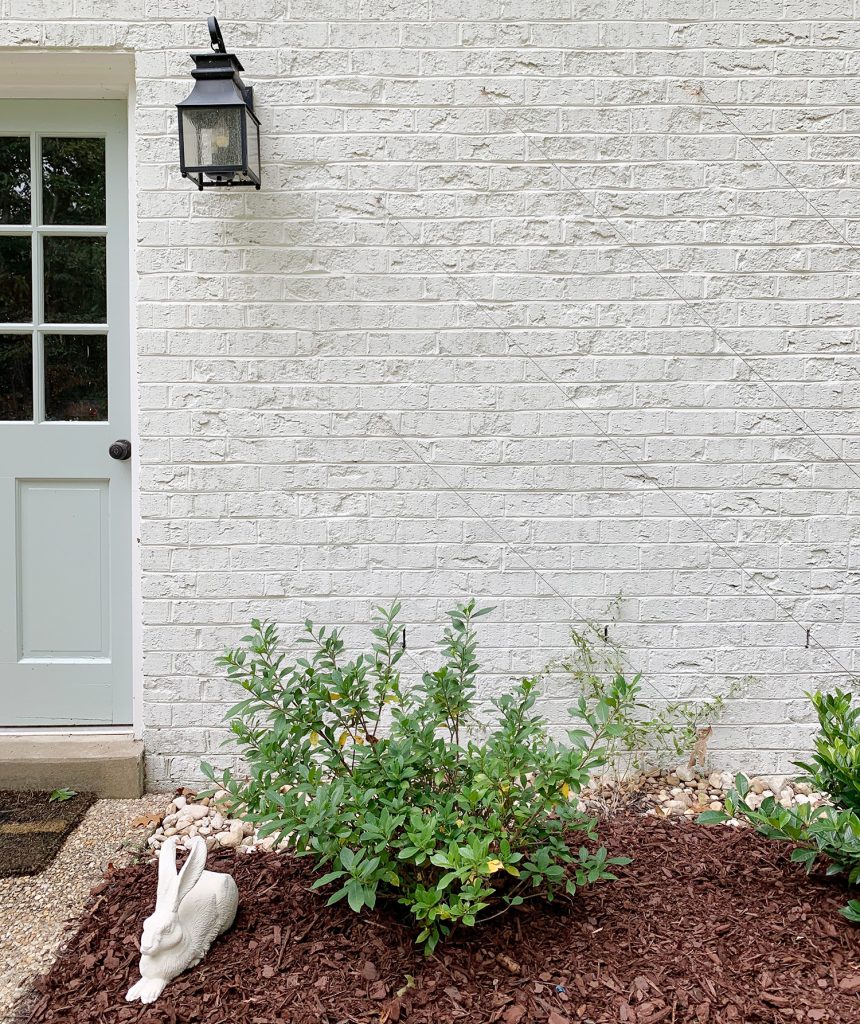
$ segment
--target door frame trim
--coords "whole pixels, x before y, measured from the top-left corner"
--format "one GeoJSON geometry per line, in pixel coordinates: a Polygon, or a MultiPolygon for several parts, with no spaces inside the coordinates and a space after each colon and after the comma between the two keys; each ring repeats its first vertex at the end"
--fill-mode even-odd
{"type": "Polygon", "coordinates": [[[132,736],[142,740],[144,729],[143,616],[141,549],[140,457],[140,407],[137,330],[138,325],[137,308],[137,179],[135,158],[136,140],[135,121],[136,99],[136,80],[133,72],[130,77],[126,99],[127,126],[128,220],[128,282],[129,392],[130,438],[132,445],[131,470],[131,504],[130,511],[131,533],[129,540],[131,547],[131,592],[130,597],[131,635],[132,736]]]}

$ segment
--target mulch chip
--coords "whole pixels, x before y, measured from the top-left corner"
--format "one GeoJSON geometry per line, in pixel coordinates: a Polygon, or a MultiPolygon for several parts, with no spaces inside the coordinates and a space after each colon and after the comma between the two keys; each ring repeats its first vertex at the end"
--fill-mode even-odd
{"type": "Polygon", "coordinates": [[[96,798],[91,794],[76,794],[67,800],[51,802],[49,791],[18,791],[0,790],[0,878],[37,874],[48,866],[62,847],[66,839],[79,823],[96,798]]]}
{"type": "Polygon", "coordinates": [[[615,854],[632,854],[634,863],[619,870],[620,881],[591,888],[570,905],[534,903],[459,935],[427,959],[413,944],[414,932],[395,906],[357,917],[343,903],[327,909],[321,896],[307,890],[314,876],[309,861],[262,853],[237,856],[226,851],[210,857],[210,869],[233,871],[242,896],[236,924],[197,968],[175,980],[152,1007],[124,1003],[125,992],[137,978],[137,943],[142,921],[154,904],[156,873],[153,864],[118,870],[103,884],[50,973],[35,982],[32,1022],[258,1024],[357,1024],[483,1022],[566,1024],[744,1024],[818,1021],[827,1024],[860,1024],[860,930],[837,914],[847,895],[842,881],[806,874],[789,860],[789,849],[744,829],[710,828],[646,817],[621,817],[602,825],[601,838],[615,854]]]}

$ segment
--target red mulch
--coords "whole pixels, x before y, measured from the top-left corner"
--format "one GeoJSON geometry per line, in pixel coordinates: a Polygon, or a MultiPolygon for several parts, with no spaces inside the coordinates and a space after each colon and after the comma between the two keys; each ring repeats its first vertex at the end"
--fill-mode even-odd
{"type": "Polygon", "coordinates": [[[580,895],[573,908],[535,903],[460,935],[426,960],[411,942],[414,934],[395,907],[357,917],[343,903],[327,909],[321,896],[307,890],[313,875],[309,862],[270,854],[214,854],[209,866],[234,872],[242,898],[236,924],[198,968],[172,982],[151,1007],[124,1003],[125,991],[137,977],[137,941],[142,921],[153,905],[156,873],[152,864],[120,870],[105,882],[57,963],[36,985],[31,1022],[121,1023],[288,1024],[496,1022],[698,1024],[811,1021],[839,1024],[860,1023],[860,930],[837,914],[847,895],[841,881],[812,876],[788,861],[789,849],[744,830],[709,828],[642,817],[622,817],[602,826],[603,841],[616,853],[630,853],[636,860],[619,871],[621,881],[596,886],[580,895]]]}

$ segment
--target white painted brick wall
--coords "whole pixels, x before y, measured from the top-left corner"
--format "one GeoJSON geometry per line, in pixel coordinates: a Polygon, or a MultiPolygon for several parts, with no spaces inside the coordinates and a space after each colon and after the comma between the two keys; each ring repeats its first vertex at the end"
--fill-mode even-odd
{"type": "MultiPolygon", "coordinates": [[[[201,754],[222,763],[220,714],[232,695],[212,663],[253,614],[291,625],[306,618],[347,624],[356,638],[373,605],[400,595],[410,622],[411,655],[422,664],[446,609],[459,594],[499,606],[483,629],[488,692],[560,653],[573,615],[558,593],[601,622],[613,595],[625,595],[613,635],[658,694],[698,698],[752,677],[712,742],[714,763],[783,771],[811,733],[804,690],[843,679],[825,652],[806,645],[806,629],[853,670],[859,623],[857,478],[809,428],[856,467],[860,455],[858,331],[860,256],[839,237],[860,242],[857,85],[860,35],[853,0],[471,0],[222,0],[214,5],[227,41],[245,63],[263,125],[264,190],[196,193],[178,177],[173,104],[188,92],[189,50],[205,49],[210,0],[0,0],[0,46],[131,49],[136,53],[137,309],[141,421],[145,719],[151,785],[194,780],[201,754]],[[606,439],[609,434],[667,490],[662,494],[606,439]],[[777,389],[771,391],[699,318],[704,318],[777,389]],[[625,245],[592,204],[634,245],[625,245]]],[[[560,722],[569,694],[555,684],[546,708],[560,722]]]]}

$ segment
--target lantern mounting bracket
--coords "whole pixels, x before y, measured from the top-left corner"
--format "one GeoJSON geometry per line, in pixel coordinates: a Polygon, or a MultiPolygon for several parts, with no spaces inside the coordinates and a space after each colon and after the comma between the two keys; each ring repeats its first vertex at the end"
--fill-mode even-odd
{"type": "Polygon", "coordinates": [[[226,53],[226,47],[215,15],[208,18],[208,26],[211,42],[211,46],[214,51],[220,53],[226,53]]]}

